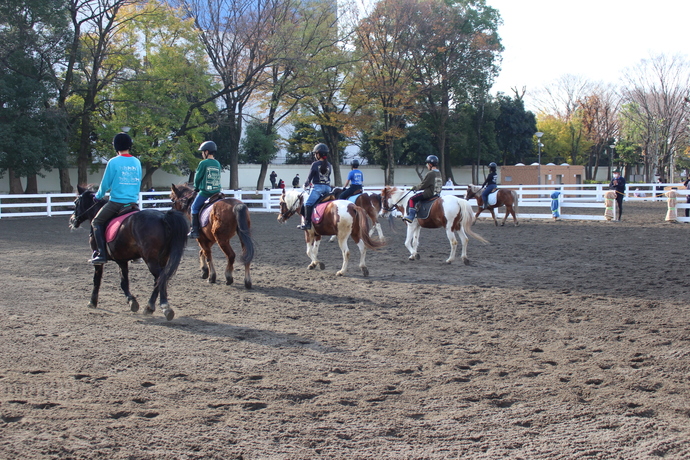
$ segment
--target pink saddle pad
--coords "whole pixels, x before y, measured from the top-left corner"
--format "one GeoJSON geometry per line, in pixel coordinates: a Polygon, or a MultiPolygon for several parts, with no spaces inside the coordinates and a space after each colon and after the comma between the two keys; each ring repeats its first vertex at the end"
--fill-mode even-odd
{"type": "Polygon", "coordinates": [[[112,242],[116,237],[122,223],[126,218],[139,211],[133,211],[128,213],[118,216],[112,219],[108,224],[106,231],[106,242],[112,242]]]}
{"type": "Polygon", "coordinates": [[[317,224],[321,222],[324,216],[324,212],[326,207],[330,202],[331,201],[318,204],[315,207],[312,214],[312,223],[313,223],[317,224]]]}

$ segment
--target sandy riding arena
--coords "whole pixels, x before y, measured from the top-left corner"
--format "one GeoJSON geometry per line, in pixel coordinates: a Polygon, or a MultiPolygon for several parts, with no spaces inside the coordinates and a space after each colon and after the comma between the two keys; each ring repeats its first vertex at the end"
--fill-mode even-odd
{"type": "MultiPolygon", "coordinates": [[[[210,284],[200,278],[196,242],[189,243],[179,270],[170,283],[169,300],[177,316],[167,322],[159,310],[150,316],[131,312],[120,290],[116,264],[107,263],[98,309],[87,309],[94,270],[88,263],[87,230],[69,232],[68,217],[0,219],[0,459],[617,459],[690,458],[690,317],[687,258],[690,224],[664,223],[665,203],[626,203],[622,222],[522,220],[520,226],[496,227],[486,213],[473,228],[491,244],[469,240],[469,265],[443,263],[451,250],[443,230],[421,230],[420,260],[408,261],[403,223],[397,220],[394,231],[383,225],[390,244],[367,255],[368,278],[352,264],[344,277],[334,276],[343,261],[336,243],[321,242],[320,255],[326,270],[308,270],[303,235],[292,221],[280,226],[274,214],[251,214],[256,253],[252,268],[253,290],[244,289],[238,263],[234,285],[210,284]]],[[[144,264],[131,265],[132,292],[142,301],[149,296],[153,281],[144,264]]],[[[351,261],[359,258],[355,245],[350,241],[351,261]]],[[[215,246],[216,264],[225,262],[215,246]]]]}

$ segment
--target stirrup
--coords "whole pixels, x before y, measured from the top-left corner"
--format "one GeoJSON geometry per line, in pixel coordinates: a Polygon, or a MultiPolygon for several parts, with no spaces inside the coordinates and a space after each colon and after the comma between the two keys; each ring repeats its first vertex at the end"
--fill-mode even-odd
{"type": "Polygon", "coordinates": [[[405,216],[404,218],[403,216],[403,221],[408,223],[412,223],[413,222],[413,218],[408,217],[410,216],[405,216]]]}
{"type": "Polygon", "coordinates": [[[199,230],[197,229],[191,229],[187,236],[189,238],[193,238],[195,239],[199,237],[199,230]]]}
{"type": "Polygon", "coordinates": [[[108,259],[99,255],[94,257],[88,261],[93,265],[102,265],[106,263],[108,259]]]}
{"type": "Polygon", "coordinates": [[[297,226],[298,229],[303,230],[310,230],[311,228],[311,222],[306,222],[303,224],[301,224],[297,226]]]}

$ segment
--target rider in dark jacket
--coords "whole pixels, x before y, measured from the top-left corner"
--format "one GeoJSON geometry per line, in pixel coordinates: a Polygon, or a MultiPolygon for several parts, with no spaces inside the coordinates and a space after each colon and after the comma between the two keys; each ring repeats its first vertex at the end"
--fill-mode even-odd
{"type": "Polygon", "coordinates": [[[489,207],[488,200],[489,195],[493,190],[497,188],[497,178],[498,176],[496,171],[497,167],[497,163],[491,162],[489,166],[490,171],[486,178],[486,179],[482,186],[484,188],[482,192],[483,209],[487,209],[489,207]]]}
{"type": "Polygon", "coordinates": [[[312,184],[312,190],[305,204],[304,221],[298,228],[305,230],[311,229],[311,218],[314,206],[322,196],[329,194],[332,190],[330,184],[330,176],[332,172],[332,166],[327,159],[329,149],[327,145],[320,143],[315,146],[313,150],[316,160],[312,163],[306,185],[312,184]]]}
{"type": "Polygon", "coordinates": [[[438,169],[438,165],[439,161],[437,156],[433,155],[429,155],[426,160],[426,166],[429,171],[421,183],[411,188],[411,190],[421,190],[411,197],[408,202],[408,206],[407,215],[402,219],[409,224],[415,219],[417,211],[416,206],[419,201],[427,200],[440,194],[443,185],[441,173],[438,169]]]}

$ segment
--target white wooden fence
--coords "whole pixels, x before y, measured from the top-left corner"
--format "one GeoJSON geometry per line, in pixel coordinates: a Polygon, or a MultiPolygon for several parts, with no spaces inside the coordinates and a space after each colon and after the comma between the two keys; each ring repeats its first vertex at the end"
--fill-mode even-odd
{"type": "MultiPolygon", "coordinates": [[[[535,185],[503,186],[517,191],[519,199],[519,207],[523,209],[527,208],[530,213],[519,211],[519,217],[535,219],[552,219],[551,207],[552,201],[551,196],[554,191],[559,191],[560,219],[589,220],[604,220],[604,195],[608,189],[607,184],[587,184],[585,185],[559,185],[541,186],[535,185]],[[544,212],[538,212],[543,208],[544,212]]],[[[71,215],[76,194],[60,194],[0,195],[0,218],[71,215]]],[[[638,201],[666,201],[665,190],[676,189],[679,195],[677,201],[678,221],[690,223],[690,218],[684,217],[686,208],[690,208],[684,197],[690,192],[675,184],[628,184],[625,201],[629,202],[638,201]]],[[[247,204],[253,212],[278,212],[281,190],[276,189],[263,191],[223,190],[226,196],[237,198],[247,204]]],[[[140,192],[139,205],[141,209],[155,208],[162,210],[170,209],[169,191],[140,192]]],[[[445,187],[442,193],[464,197],[467,186],[445,187]]],[[[383,186],[367,186],[364,191],[380,192],[383,186]]]]}

